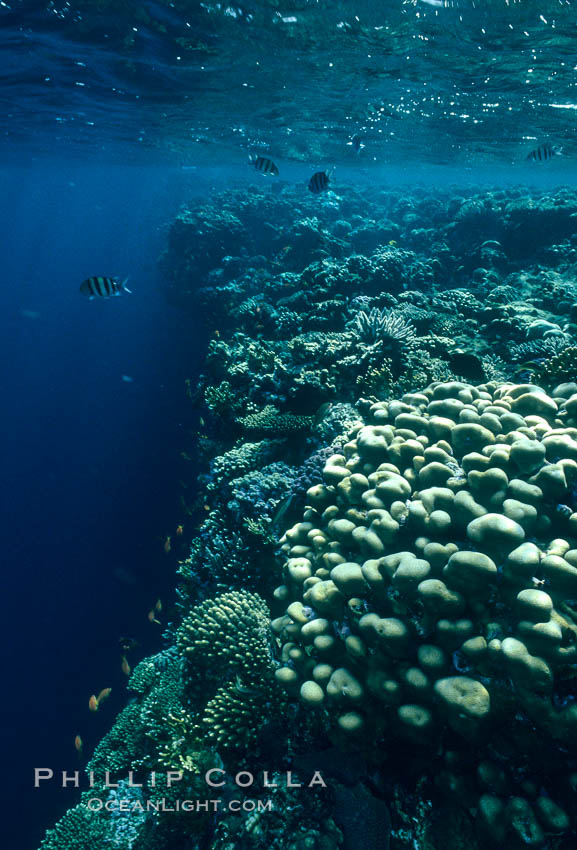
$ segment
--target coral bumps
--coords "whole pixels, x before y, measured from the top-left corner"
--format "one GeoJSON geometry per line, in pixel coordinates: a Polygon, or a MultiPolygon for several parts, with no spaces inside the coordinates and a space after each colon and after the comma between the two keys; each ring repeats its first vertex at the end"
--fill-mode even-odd
{"type": "Polygon", "coordinates": [[[190,680],[196,680],[212,696],[206,705],[200,728],[207,741],[216,742],[222,749],[255,749],[260,730],[273,707],[278,708],[279,698],[275,688],[269,633],[270,616],[266,604],[258,595],[242,591],[234,591],[206,601],[193,608],[180,627],[177,638],[179,647],[190,666],[190,680]]]}
{"type": "Polygon", "coordinates": [[[469,806],[491,843],[512,839],[523,846],[541,846],[545,836],[568,830],[577,780],[569,753],[577,754],[577,503],[577,396],[568,397],[563,385],[550,396],[537,386],[491,383],[475,387],[459,382],[437,383],[395,401],[363,403],[367,424],[356,427],[341,453],[327,459],[323,482],[308,489],[304,519],[285,533],[282,542],[286,558],[284,582],[274,593],[287,609],[272,625],[282,644],[282,664],[276,674],[289,693],[332,719],[336,734],[363,745],[383,741],[425,753],[438,785],[469,806]]]}

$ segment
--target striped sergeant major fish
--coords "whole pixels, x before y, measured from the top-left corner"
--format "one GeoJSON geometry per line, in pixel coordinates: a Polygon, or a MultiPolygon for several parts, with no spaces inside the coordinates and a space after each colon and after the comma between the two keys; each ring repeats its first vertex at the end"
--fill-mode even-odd
{"type": "Polygon", "coordinates": [[[349,142],[347,142],[347,146],[352,146],[355,152],[359,154],[361,150],[365,148],[365,144],[363,142],[362,137],[358,134],[354,134],[351,138],[349,142]]]}
{"type": "Polygon", "coordinates": [[[314,194],[319,194],[327,190],[330,182],[331,171],[324,171],[320,172],[315,172],[308,182],[308,189],[314,194]]]}
{"type": "Polygon", "coordinates": [[[250,160],[256,170],[265,175],[278,176],[279,172],[278,168],[272,160],[263,156],[254,156],[250,155],[250,160]]]}
{"type": "Polygon", "coordinates": [[[79,290],[81,294],[87,297],[91,300],[95,298],[107,298],[120,295],[131,292],[126,285],[128,278],[124,279],[121,283],[116,277],[93,276],[84,280],[80,286],[79,290]]]}
{"type": "Polygon", "coordinates": [[[544,143],[532,151],[527,155],[526,159],[532,161],[547,161],[562,153],[562,148],[557,145],[553,145],[549,143],[544,143]]]}

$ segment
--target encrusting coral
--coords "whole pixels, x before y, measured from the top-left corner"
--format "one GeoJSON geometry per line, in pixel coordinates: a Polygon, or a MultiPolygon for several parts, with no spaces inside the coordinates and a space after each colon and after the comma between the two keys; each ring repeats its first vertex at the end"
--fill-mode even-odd
{"type": "Polygon", "coordinates": [[[535,385],[487,384],[476,387],[460,382],[435,384],[394,401],[361,404],[369,423],[355,428],[343,450],[326,461],[324,482],[308,489],[304,517],[282,539],[285,556],[284,581],[274,595],[288,607],[272,624],[281,641],[283,664],[275,673],[289,694],[332,719],[337,733],[366,748],[378,741],[387,747],[398,738],[425,758],[438,786],[458,796],[476,815],[478,826],[494,845],[511,840],[516,846],[541,847],[545,836],[570,830],[577,776],[570,754],[577,752],[577,506],[558,509],[574,495],[577,478],[577,397],[560,388],[550,396],[535,385]]]}

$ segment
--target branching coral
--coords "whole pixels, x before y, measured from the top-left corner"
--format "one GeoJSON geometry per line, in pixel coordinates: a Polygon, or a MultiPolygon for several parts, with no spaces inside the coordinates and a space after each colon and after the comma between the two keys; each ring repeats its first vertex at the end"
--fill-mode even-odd
{"type": "Polygon", "coordinates": [[[254,749],[262,729],[273,713],[279,711],[282,701],[273,676],[273,660],[269,635],[269,615],[267,606],[259,596],[243,591],[222,594],[214,600],[208,600],[195,608],[183,622],[177,636],[179,646],[198,677],[198,670],[203,670],[202,688],[210,696],[202,712],[201,727],[209,741],[213,741],[221,748],[234,750],[246,747],[254,749]]]}
{"type": "Polygon", "coordinates": [[[298,434],[310,430],[313,423],[313,417],[296,415],[289,413],[280,413],[273,405],[269,405],[257,413],[250,414],[238,420],[245,432],[270,435],[274,437],[298,434]]]}
{"type": "Polygon", "coordinates": [[[244,475],[252,470],[258,469],[271,462],[282,446],[282,441],[265,440],[255,443],[247,442],[237,446],[211,461],[210,467],[211,471],[211,478],[208,484],[208,489],[213,490],[224,480],[231,480],[244,475]]]}
{"type": "Polygon", "coordinates": [[[242,591],[223,594],[194,608],[184,620],[177,634],[178,645],[188,661],[196,666],[202,666],[207,676],[218,681],[224,672],[231,678],[239,676],[242,684],[257,689],[270,671],[272,660],[268,634],[269,613],[265,603],[258,595],[242,591]]]}
{"type": "Polygon", "coordinates": [[[511,346],[509,352],[511,359],[515,362],[519,362],[550,358],[562,353],[568,346],[566,338],[558,336],[543,338],[539,338],[517,344],[511,346]]]}
{"type": "Polygon", "coordinates": [[[128,684],[139,694],[138,699],[127,704],[111,729],[98,744],[87,767],[99,781],[105,780],[106,774],[122,774],[129,770],[137,770],[143,767],[154,769],[159,766],[159,750],[163,743],[166,730],[164,719],[169,712],[179,710],[181,706],[182,682],[182,659],[171,650],[145,660],[136,667],[128,684]]]}
{"type": "Polygon", "coordinates": [[[390,310],[380,310],[374,307],[368,314],[364,311],[360,311],[355,320],[355,329],[357,334],[362,341],[371,344],[383,342],[389,347],[394,342],[407,346],[413,345],[416,338],[415,330],[411,322],[402,315],[390,310]]]}
{"type": "Polygon", "coordinates": [[[242,410],[242,401],[233,390],[229,381],[223,381],[216,387],[208,385],[205,389],[204,394],[204,398],[207,408],[223,418],[227,419],[231,419],[242,410]]]}
{"type": "Polygon", "coordinates": [[[551,387],[560,382],[574,380],[577,376],[577,346],[568,346],[554,355],[543,364],[543,377],[551,387]]]}
{"type": "Polygon", "coordinates": [[[287,495],[296,476],[296,470],[282,462],[276,462],[256,471],[249,472],[241,478],[234,479],[230,483],[232,497],[227,506],[238,522],[248,518],[256,519],[266,517],[270,518],[279,501],[287,495]]]}
{"type": "MultiPolygon", "coordinates": [[[[81,803],[67,811],[54,828],[49,830],[40,846],[40,850],[93,850],[97,847],[116,847],[112,842],[113,838],[110,823],[102,813],[90,811],[85,804],[81,803]]],[[[130,850],[130,845],[126,845],[122,850],[130,850]]]]}

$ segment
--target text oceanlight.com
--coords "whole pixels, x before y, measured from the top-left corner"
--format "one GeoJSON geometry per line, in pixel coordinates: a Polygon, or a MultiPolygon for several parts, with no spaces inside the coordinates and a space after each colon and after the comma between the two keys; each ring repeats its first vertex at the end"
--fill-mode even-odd
{"type": "Polygon", "coordinates": [[[273,811],[273,800],[249,799],[240,800],[236,799],[224,801],[220,799],[200,800],[165,800],[167,799],[141,801],[124,798],[104,801],[99,798],[91,798],[84,803],[85,807],[91,811],[126,812],[179,812],[206,813],[224,811],[238,812],[273,811]]]}

